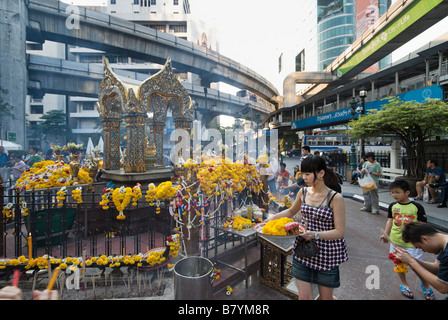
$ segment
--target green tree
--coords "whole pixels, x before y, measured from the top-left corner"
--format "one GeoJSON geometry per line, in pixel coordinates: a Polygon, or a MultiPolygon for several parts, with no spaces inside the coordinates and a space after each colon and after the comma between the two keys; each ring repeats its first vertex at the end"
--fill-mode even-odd
{"type": "Polygon", "coordinates": [[[363,139],[373,137],[377,137],[383,134],[391,134],[397,136],[400,140],[402,145],[405,149],[407,158],[405,170],[407,176],[420,178],[424,176],[426,159],[425,158],[425,141],[432,137],[443,133],[448,125],[448,106],[446,102],[439,100],[428,100],[422,104],[415,101],[404,102],[398,98],[390,98],[388,103],[384,105],[377,111],[361,117],[356,120],[352,120],[349,124],[352,128],[351,132],[354,139],[363,139]]]}
{"type": "Polygon", "coordinates": [[[59,143],[63,143],[66,138],[71,135],[71,130],[66,121],[66,115],[63,111],[57,110],[50,110],[40,117],[44,121],[40,123],[39,130],[40,134],[47,136],[47,137],[52,136],[59,143]],[[63,138],[61,140],[58,138],[63,138]]]}

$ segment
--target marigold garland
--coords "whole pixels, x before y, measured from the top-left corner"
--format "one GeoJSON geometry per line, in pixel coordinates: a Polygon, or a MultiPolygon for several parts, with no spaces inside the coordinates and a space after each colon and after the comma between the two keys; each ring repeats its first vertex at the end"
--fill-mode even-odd
{"type": "Polygon", "coordinates": [[[389,253],[388,258],[393,261],[396,265],[393,270],[397,273],[407,273],[408,271],[407,266],[409,265],[404,263],[393,253],[389,253]]]}
{"type": "Polygon", "coordinates": [[[72,198],[79,204],[81,204],[83,202],[82,199],[82,188],[80,187],[78,187],[74,190],[72,190],[72,198]]]}
{"type": "Polygon", "coordinates": [[[112,193],[112,200],[119,213],[117,217],[116,218],[120,220],[124,220],[125,218],[125,214],[124,216],[123,211],[127,206],[131,200],[134,195],[132,189],[133,188],[121,186],[123,187],[114,189],[112,193]]]}
{"type": "Polygon", "coordinates": [[[133,188],[121,186],[120,188],[109,188],[105,187],[101,196],[102,199],[99,203],[104,211],[105,210],[109,209],[111,202],[115,205],[119,213],[116,218],[120,220],[124,220],[126,218],[123,212],[132,200],[132,205],[135,206],[137,205],[137,201],[142,197],[141,186],[138,182],[133,188]]]}
{"type": "Polygon", "coordinates": [[[65,200],[66,192],[67,189],[64,185],[57,193],[56,200],[57,198],[57,205],[58,207],[62,207],[65,200]]]}
{"type": "Polygon", "coordinates": [[[4,221],[5,220],[11,218],[13,218],[12,210],[13,206],[13,204],[11,203],[9,203],[4,206],[2,212],[4,221]]]}
{"type": "Polygon", "coordinates": [[[226,223],[223,224],[224,227],[231,227],[236,230],[239,231],[243,231],[241,230],[250,228],[253,224],[254,223],[250,220],[239,216],[235,217],[232,217],[230,221],[226,223]]]}
{"type": "Polygon", "coordinates": [[[113,190],[114,189],[107,188],[107,187],[103,189],[103,193],[101,196],[102,200],[99,204],[101,205],[103,210],[105,210],[109,209],[109,205],[110,201],[111,201],[110,196],[113,190]]]}
{"type": "Polygon", "coordinates": [[[86,267],[100,267],[98,268],[109,267],[114,268],[124,266],[130,266],[135,265],[140,267],[145,266],[152,267],[161,264],[166,261],[166,257],[170,256],[174,258],[177,257],[180,249],[180,245],[179,236],[175,234],[167,238],[165,250],[169,250],[168,255],[166,255],[164,250],[155,250],[150,252],[131,255],[111,256],[102,255],[97,257],[88,257],[84,259],[80,257],[73,257],[57,258],[46,255],[39,257],[29,259],[23,255],[16,258],[10,258],[0,259],[0,270],[5,269],[8,267],[22,267],[27,270],[32,269],[48,269],[49,262],[53,266],[59,266],[62,270],[71,269],[84,266],[84,261],[86,267]]]}

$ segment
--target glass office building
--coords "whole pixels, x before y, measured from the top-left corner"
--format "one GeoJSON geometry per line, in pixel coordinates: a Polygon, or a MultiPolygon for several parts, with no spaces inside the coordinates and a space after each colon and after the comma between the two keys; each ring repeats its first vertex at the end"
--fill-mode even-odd
{"type": "MultiPolygon", "coordinates": [[[[319,71],[323,70],[349,46],[358,37],[374,23],[387,9],[390,5],[391,0],[317,0],[317,50],[318,56],[317,67],[319,71]]],[[[370,71],[376,71],[384,64],[389,63],[390,58],[386,58],[375,66],[372,66],[370,71]]]]}

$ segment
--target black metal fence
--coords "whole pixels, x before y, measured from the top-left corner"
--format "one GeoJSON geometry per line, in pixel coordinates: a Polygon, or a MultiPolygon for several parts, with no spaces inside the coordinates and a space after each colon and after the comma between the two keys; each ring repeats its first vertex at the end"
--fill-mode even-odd
{"type": "MultiPolygon", "coordinates": [[[[0,225],[3,232],[0,241],[0,257],[18,257],[22,255],[28,256],[28,238],[31,234],[31,253],[33,257],[47,255],[56,257],[79,256],[119,255],[131,253],[136,254],[160,246],[165,246],[166,238],[175,232],[175,221],[169,211],[169,203],[161,201],[159,214],[155,207],[147,203],[144,197],[146,190],[142,190],[142,197],[137,202],[136,206],[129,204],[124,211],[125,219],[117,219],[118,211],[114,206],[104,210],[100,204],[102,191],[106,183],[97,183],[90,187],[83,186],[82,197],[82,203],[78,203],[71,195],[76,186],[68,187],[64,201],[58,201],[57,193],[61,188],[52,188],[19,193],[8,187],[2,191],[0,186],[2,208],[11,207],[3,211],[3,218],[0,225]]],[[[210,251],[223,244],[215,233],[217,225],[222,225],[223,221],[231,214],[230,206],[239,207],[242,199],[247,197],[238,196],[222,203],[208,202],[205,208],[205,216],[214,211],[213,217],[200,226],[200,247],[204,256],[208,256],[210,251]]],[[[258,203],[258,199],[254,199],[254,203],[258,203]]]]}
{"type": "Polygon", "coordinates": [[[102,192],[94,192],[102,185],[96,185],[92,188],[83,187],[82,202],[78,204],[71,196],[71,191],[74,187],[68,188],[65,199],[61,202],[56,199],[59,188],[54,188],[18,193],[9,189],[4,197],[2,207],[11,209],[4,209],[3,218],[2,255],[7,257],[19,256],[27,252],[28,238],[31,234],[33,256],[47,254],[53,256],[81,256],[84,249],[87,256],[120,254],[130,251],[136,253],[145,251],[158,245],[163,246],[165,238],[170,235],[173,228],[173,220],[168,213],[166,203],[162,203],[160,214],[156,214],[156,209],[140,198],[136,206],[129,205],[124,212],[126,219],[122,220],[115,219],[118,213],[114,206],[104,211],[99,204],[102,192]]]}

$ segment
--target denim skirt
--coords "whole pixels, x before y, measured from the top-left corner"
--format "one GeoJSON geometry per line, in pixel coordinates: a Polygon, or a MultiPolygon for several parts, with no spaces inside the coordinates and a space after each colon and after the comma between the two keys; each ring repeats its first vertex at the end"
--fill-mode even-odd
{"type": "Polygon", "coordinates": [[[336,288],[340,286],[339,268],[338,266],[332,269],[325,271],[316,270],[308,267],[299,262],[293,257],[292,273],[291,271],[292,276],[299,280],[306,282],[315,284],[326,287],[332,288],[336,288]]]}

